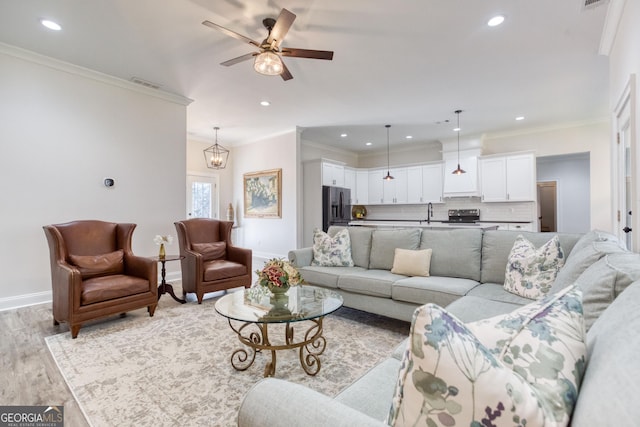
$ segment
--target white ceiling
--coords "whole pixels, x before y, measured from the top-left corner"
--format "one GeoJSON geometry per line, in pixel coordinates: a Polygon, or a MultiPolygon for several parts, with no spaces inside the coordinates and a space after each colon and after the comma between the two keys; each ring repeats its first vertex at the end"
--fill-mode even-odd
{"type": "Polygon", "coordinates": [[[385,124],[391,124],[391,145],[406,144],[405,135],[413,135],[413,143],[454,138],[455,109],[461,109],[462,136],[607,118],[608,105],[608,59],[597,54],[607,6],[583,10],[583,0],[407,0],[396,2],[377,0],[90,0],[0,0],[0,41],[128,80],[135,76],[161,85],[163,89],[195,100],[188,108],[188,132],[193,138],[213,140],[213,126],[220,126],[219,143],[229,146],[254,141],[303,127],[303,138],[359,151],[380,149],[386,142],[385,124]],[[253,71],[251,60],[225,68],[218,63],[252,51],[253,47],[200,24],[207,19],[258,41],[267,36],[261,19],[277,16],[283,6],[298,16],[281,46],[335,51],[333,61],[292,58],[284,59],[295,79],[285,82],[279,77],[265,77],[253,71]],[[54,33],[39,25],[40,18],[56,20],[64,29],[54,33]],[[503,25],[491,29],[485,23],[496,13],[507,16],[503,25]],[[259,106],[261,99],[271,101],[270,107],[259,106]],[[373,147],[365,147],[364,141],[373,141],[373,147]],[[515,116],[526,116],[516,123],[515,116]]]}

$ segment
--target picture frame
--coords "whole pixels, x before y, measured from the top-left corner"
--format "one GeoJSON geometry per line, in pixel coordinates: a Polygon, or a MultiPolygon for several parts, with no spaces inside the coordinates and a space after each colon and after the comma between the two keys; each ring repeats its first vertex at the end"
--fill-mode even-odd
{"type": "Polygon", "coordinates": [[[282,169],[273,169],[264,171],[252,172],[243,174],[244,214],[244,218],[281,218],[282,192],[282,169]]]}

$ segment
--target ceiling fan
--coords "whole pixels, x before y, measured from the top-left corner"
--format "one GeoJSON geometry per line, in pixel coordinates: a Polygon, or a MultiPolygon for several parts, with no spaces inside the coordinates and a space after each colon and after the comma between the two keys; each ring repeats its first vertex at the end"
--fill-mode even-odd
{"type": "Polygon", "coordinates": [[[280,56],[291,57],[332,60],[334,51],[327,51],[280,47],[297,15],[283,8],[277,19],[267,18],[262,21],[269,34],[261,43],[226,28],[207,20],[203,21],[202,24],[222,32],[227,35],[257,47],[259,51],[250,53],[222,62],[221,65],[230,66],[255,57],[254,68],[258,73],[268,75],[280,75],[284,81],[292,79],[292,75],[282,60],[280,56]]]}

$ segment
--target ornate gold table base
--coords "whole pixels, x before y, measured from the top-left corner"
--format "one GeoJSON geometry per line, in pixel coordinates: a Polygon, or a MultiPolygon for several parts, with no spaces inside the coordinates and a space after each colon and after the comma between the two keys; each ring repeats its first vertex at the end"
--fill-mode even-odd
{"type": "Polygon", "coordinates": [[[326,341],[323,335],[323,316],[318,318],[294,322],[298,325],[302,325],[305,321],[313,323],[304,334],[304,340],[295,343],[294,334],[294,328],[291,322],[277,323],[265,323],[245,322],[237,329],[229,318],[228,321],[231,328],[238,336],[239,341],[250,349],[240,348],[234,351],[231,356],[231,364],[237,371],[243,371],[252,366],[255,360],[256,353],[266,350],[271,352],[271,361],[265,366],[264,377],[270,377],[275,374],[277,357],[276,351],[299,348],[299,357],[301,366],[308,375],[315,376],[321,368],[320,355],[325,351],[326,341]],[[285,325],[285,344],[273,345],[269,342],[268,326],[285,325]],[[246,330],[254,325],[257,331],[246,330]]]}

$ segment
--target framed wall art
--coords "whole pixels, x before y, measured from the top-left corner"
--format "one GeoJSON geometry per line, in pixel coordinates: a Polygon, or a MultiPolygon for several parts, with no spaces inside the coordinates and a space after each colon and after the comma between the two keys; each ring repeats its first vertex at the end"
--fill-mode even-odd
{"type": "Polygon", "coordinates": [[[244,218],[281,218],[282,178],[282,169],[274,169],[263,171],[246,173],[243,175],[244,195],[244,218]]]}

